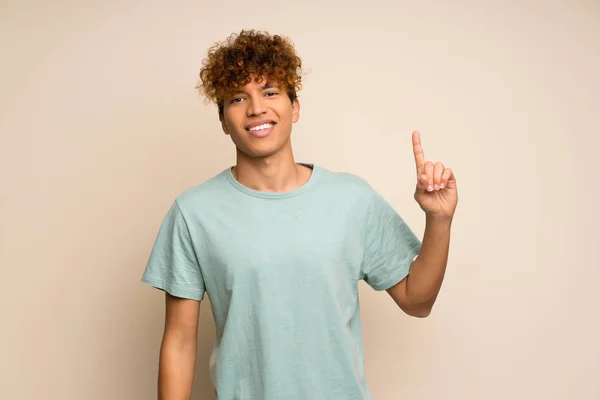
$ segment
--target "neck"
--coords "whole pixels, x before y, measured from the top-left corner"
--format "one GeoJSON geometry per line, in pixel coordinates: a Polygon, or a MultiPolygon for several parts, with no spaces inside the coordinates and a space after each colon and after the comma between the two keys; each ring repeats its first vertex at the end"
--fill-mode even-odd
{"type": "Polygon", "coordinates": [[[296,164],[291,150],[276,154],[268,157],[260,158],[253,158],[241,153],[238,149],[236,166],[234,167],[232,172],[234,177],[243,185],[255,190],[265,192],[284,192],[296,189],[305,184],[310,176],[310,170],[300,165],[296,164]]]}

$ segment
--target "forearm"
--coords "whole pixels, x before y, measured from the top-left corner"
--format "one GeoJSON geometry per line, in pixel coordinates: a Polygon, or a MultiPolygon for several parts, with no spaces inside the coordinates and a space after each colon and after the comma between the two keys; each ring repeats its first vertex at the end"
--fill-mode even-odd
{"type": "Polygon", "coordinates": [[[406,296],[410,303],[416,306],[423,307],[432,307],[440,290],[446,270],[449,248],[452,218],[437,218],[427,216],[425,230],[420,253],[411,266],[410,271],[406,284],[406,296]]]}
{"type": "Polygon", "coordinates": [[[191,397],[196,359],[197,342],[196,338],[181,338],[176,334],[167,332],[164,335],[160,353],[158,388],[158,400],[189,400],[191,397]]]}

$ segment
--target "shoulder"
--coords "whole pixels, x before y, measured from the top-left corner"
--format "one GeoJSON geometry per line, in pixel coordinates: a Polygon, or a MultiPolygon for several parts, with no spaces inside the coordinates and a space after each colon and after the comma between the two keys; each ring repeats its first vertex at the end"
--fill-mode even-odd
{"type": "Polygon", "coordinates": [[[392,208],[391,204],[385,199],[383,195],[379,192],[364,178],[354,173],[348,172],[334,172],[327,169],[321,168],[322,182],[322,187],[330,194],[334,197],[343,201],[348,201],[359,205],[370,212],[382,212],[386,213],[391,212],[392,208]]]}
{"type": "Polygon", "coordinates": [[[208,208],[212,205],[217,205],[226,195],[228,187],[226,174],[227,170],[226,170],[216,175],[215,175],[199,184],[184,190],[176,196],[175,202],[182,212],[194,210],[200,205],[204,209],[208,208]]]}
{"type": "Polygon", "coordinates": [[[371,185],[362,177],[354,173],[341,171],[333,171],[322,167],[318,167],[321,175],[321,181],[324,187],[340,192],[362,197],[371,197],[375,192],[371,185]]]}

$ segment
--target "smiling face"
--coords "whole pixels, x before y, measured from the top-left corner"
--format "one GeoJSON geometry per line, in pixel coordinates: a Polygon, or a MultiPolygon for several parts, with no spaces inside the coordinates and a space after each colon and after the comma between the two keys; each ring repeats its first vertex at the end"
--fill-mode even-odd
{"type": "Polygon", "coordinates": [[[272,156],[291,149],[290,137],[293,123],[298,122],[300,105],[297,99],[291,101],[286,90],[275,81],[253,78],[248,84],[236,91],[228,94],[223,99],[223,111],[220,117],[223,131],[231,137],[239,152],[251,158],[263,158],[272,156]]]}

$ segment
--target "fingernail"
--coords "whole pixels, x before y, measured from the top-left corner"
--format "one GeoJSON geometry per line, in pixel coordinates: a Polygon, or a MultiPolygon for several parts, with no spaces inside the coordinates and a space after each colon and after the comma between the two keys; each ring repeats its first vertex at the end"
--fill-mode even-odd
{"type": "Polygon", "coordinates": [[[435,190],[439,190],[440,187],[436,184],[435,183],[434,188],[435,190]]]}
{"type": "Polygon", "coordinates": [[[444,189],[445,186],[444,183],[441,183],[440,188],[443,189],[444,189]]]}
{"type": "Polygon", "coordinates": [[[434,188],[430,185],[428,185],[427,188],[428,191],[432,191],[433,189],[434,188]]]}

